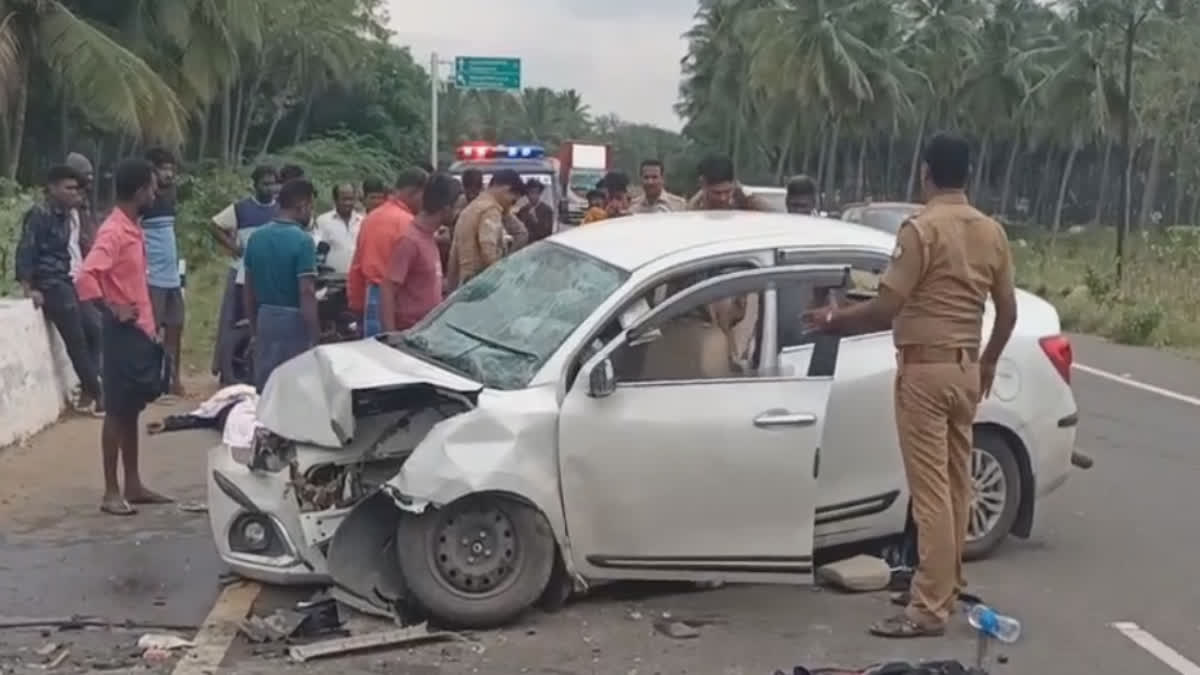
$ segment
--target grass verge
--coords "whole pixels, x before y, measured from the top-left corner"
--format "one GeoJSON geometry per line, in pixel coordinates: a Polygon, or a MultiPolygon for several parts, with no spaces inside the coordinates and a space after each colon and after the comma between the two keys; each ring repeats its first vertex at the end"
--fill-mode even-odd
{"type": "Polygon", "coordinates": [[[1115,234],[1110,227],[1061,238],[1053,242],[1046,236],[1015,241],[1014,252],[1018,285],[1045,298],[1057,307],[1065,330],[1100,335],[1124,344],[1175,348],[1188,351],[1200,346],[1200,277],[1194,273],[1200,266],[1200,228],[1173,228],[1165,232],[1134,234],[1129,238],[1122,277],[1118,284],[1116,275],[1115,234]]]}
{"type": "Polygon", "coordinates": [[[188,273],[186,297],[187,311],[182,348],[183,370],[191,376],[210,374],[221,300],[228,268],[226,261],[212,259],[206,262],[197,269],[188,273]]]}

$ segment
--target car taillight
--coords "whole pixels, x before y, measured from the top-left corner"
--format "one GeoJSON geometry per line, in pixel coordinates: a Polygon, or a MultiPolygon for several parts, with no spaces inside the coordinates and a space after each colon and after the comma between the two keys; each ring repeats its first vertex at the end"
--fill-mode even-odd
{"type": "Polygon", "coordinates": [[[1062,335],[1042,337],[1038,343],[1057,371],[1068,385],[1071,381],[1070,373],[1073,361],[1073,353],[1069,339],[1062,335]]]}

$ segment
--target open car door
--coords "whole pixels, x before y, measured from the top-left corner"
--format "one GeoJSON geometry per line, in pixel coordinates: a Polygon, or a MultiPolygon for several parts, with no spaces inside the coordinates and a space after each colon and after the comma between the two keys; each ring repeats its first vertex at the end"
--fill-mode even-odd
{"type": "Polygon", "coordinates": [[[779,364],[777,295],[780,286],[836,287],[845,283],[847,271],[840,266],[783,266],[726,273],[683,290],[636,321],[586,363],[564,398],[560,413],[559,460],[570,552],[577,569],[592,579],[623,578],[810,583],[822,431],[838,345],[836,338],[823,340],[804,372],[790,372],[779,364]],[[760,306],[754,357],[745,371],[664,379],[649,357],[626,359],[622,356],[672,334],[680,321],[694,320],[716,301],[755,294],[760,306]],[[629,362],[642,364],[656,379],[643,378],[622,369],[629,362]]]}

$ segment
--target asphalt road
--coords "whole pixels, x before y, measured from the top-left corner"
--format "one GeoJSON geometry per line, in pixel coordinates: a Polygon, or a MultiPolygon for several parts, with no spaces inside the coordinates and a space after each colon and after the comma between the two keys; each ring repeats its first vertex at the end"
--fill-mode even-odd
{"type": "MultiPolygon", "coordinates": [[[[972,590],[1025,624],[1022,642],[1000,650],[1008,659],[991,672],[1019,674],[1198,675],[1200,659],[1200,587],[1194,574],[1200,530],[1189,496],[1200,478],[1200,458],[1195,433],[1200,426],[1200,363],[1169,354],[1112,345],[1090,338],[1076,337],[1074,385],[1081,413],[1079,448],[1096,458],[1095,469],[1079,473],[1040,505],[1032,539],[1011,541],[992,559],[968,567],[972,590]],[[1168,389],[1173,395],[1147,390],[1139,385],[1168,389]]],[[[863,665],[887,659],[973,658],[976,643],[962,620],[945,638],[894,643],[866,636],[864,627],[890,609],[883,594],[851,596],[799,588],[727,587],[710,591],[625,585],[574,604],[556,615],[533,615],[519,627],[473,636],[475,641],[396,650],[294,666],[235,640],[224,654],[221,674],[284,672],[341,673],[617,673],[771,673],[797,665],[863,665]],[[691,640],[675,640],[655,633],[651,622],[662,614],[716,619],[691,640]]],[[[85,613],[159,622],[199,623],[214,605],[219,571],[203,518],[168,507],[120,521],[95,515],[95,421],[77,419],[37,438],[30,447],[0,451],[0,475],[18,488],[0,498],[0,613],[46,616],[85,613]]],[[[53,632],[0,630],[0,671],[44,659],[33,652],[47,642],[71,642],[72,654],[58,671],[134,666],[138,631],[53,632]]],[[[145,450],[155,484],[186,498],[202,497],[203,449],[211,438],[199,431],[151,439],[145,450]]],[[[259,611],[292,601],[296,593],[264,588],[255,601],[259,611]]],[[[186,662],[157,666],[158,672],[204,672],[186,662]]]]}

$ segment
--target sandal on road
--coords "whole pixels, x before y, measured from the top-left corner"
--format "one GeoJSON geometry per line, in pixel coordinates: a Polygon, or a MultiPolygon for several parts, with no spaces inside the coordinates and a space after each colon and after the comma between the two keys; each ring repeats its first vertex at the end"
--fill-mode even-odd
{"type": "Polygon", "coordinates": [[[137,509],[132,506],[129,502],[122,498],[116,498],[114,499],[105,499],[99,507],[102,512],[116,516],[132,516],[137,514],[137,509]]]}
{"type": "Polygon", "coordinates": [[[870,634],[879,637],[898,639],[904,639],[928,637],[941,637],[945,631],[944,626],[924,626],[903,615],[899,615],[878,621],[869,628],[870,634]]]}

